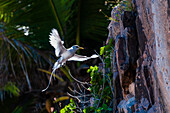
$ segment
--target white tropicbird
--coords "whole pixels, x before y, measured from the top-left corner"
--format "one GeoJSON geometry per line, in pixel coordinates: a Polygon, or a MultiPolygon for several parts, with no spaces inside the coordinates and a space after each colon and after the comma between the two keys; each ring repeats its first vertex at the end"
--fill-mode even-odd
{"type": "Polygon", "coordinates": [[[84,61],[92,58],[96,58],[99,56],[95,54],[90,57],[80,55],[76,54],[75,54],[78,49],[85,49],[82,47],[77,46],[79,45],[74,45],[70,48],[66,49],[63,45],[64,43],[60,38],[58,31],[56,29],[52,29],[52,31],[49,36],[50,41],[49,41],[51,45],[55,48],[55,55],[58,57],[60,57],[55,63],[53,67],[53,70],[51,74],[48,86],[43,90],[42,91],[42,92],[47,90],[51,82],[52,76],[56,69],[60,68],[60,67],[66,63],[66,61],[84,61]]]}

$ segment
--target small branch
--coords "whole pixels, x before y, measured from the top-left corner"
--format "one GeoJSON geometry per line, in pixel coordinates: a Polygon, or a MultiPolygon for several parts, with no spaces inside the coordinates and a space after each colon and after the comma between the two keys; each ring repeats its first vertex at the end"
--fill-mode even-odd
{"type": "MultiPolygon", "coordinates": [[[[76,93],[82,96],[76,96],[79,97],[83,97],[84,95],[84,94],[79,93],[78,91],[74,90],[69,87],[68,87],[70,91],[74,92],[72,93],[76,93]]],[[[91,94],[87,94],[89,95],[86,95],[84,96],[91,96],[91,94]]]]}
{"type": "Polygon", "coordinates": [[[82,91],[78,83],[77,84],[77,85],[81,93],[82,93],[82,91]]]}
{"type": "MultiPolygon", "coordinates": [[[[82,101],[82,100],[78,98],[84,97],[84,95],[82,96],[74,96],[67,92],[68,95],[73,98],[76,98],[79,102],[84,104],[85,103],[89,103],[90,101],[91,100],[86,101],[82,101]]],[[[86,94],[85,96],[87,96],[86,94]]]]}
{"type": "Polygon", "coordinates": [[[99,57],[102,62],[103,66],[103,87],[100,97],[97,107],[98,108],[103,94],[105,81],[105,65],[104,61],[99,54],[95,51],[96,53],[99,57]]]}
{"type": "Polygon", "coordinates": [[[81,84],[90,84],[87,82],[82,82],[73,77],[69,69],[68,72],[70,74],[71,78],[75,80],[77,82],[81,84]]]}

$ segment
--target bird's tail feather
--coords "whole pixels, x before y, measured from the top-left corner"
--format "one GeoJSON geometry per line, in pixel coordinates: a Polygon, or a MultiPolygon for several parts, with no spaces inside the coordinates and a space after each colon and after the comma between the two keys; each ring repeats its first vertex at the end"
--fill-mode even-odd
{"type": "Polygon", "coordinates": [[[60,67],[60,63],[59,65],[57,61],[54,65],[53,70],[50,77],[49,82],[46,88],[42,90],[42,92],[46,91],[49,87],[51,82],[52,76],[56,69],[58,69],[60,67]]]}
{"type": "MultiPolygon", "coordinates": [[[[58,64],[58,60],[54,65],[52,69],[55,70],[58,66],[59,62],[58,64]]],[[[54,79],[55,81],[55,77],[53,77],[54,79]]]]}

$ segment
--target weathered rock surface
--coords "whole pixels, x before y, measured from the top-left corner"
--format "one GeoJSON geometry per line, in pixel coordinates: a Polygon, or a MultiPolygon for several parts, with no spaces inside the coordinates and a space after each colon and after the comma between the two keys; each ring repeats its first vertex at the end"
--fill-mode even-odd
{"type": "MultiPolygon", "coordinates": [[[[108,27],[109,31],[109,36],[107,42],[112,38],[115,46],[113,54],[113,64],[114,70],[116,74],[115,83],[116,89],[122,89],[120,90],[116,90],[116,94],[118,95],[119,99],[116,103],[117,103],[119,112],[121,111],[126,112],[146,112],[151,113],[170,112],[170,59],[170,25],[169,27],[170,17],[167,15],[170,11],[170,6],[168,0],[134,0],[133,4],[136,10],[130,11],[124,11],[121,16],[119,23],[112,20],[108,27]],[[134,96],[136,102],[132,101],[134,96]]],[[[112,18],[116,18],[118,20],[114,13],[117,13],[115,7],[112,12],[112,18]]]]}

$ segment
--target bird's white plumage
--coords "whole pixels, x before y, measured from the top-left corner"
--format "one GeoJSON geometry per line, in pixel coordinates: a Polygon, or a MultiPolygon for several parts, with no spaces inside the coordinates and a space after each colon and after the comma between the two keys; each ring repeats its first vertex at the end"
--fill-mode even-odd
{"type": "Polygon", "coordinates": [[[55,53],[58,58],[62,53],[63,53],[67,50],[66,49],[63,45],[64,43],[60,38],[58,31],[56,29],[52,29],[52,31],[49,36],[50,38],[49,37],[50,41],[49,41],[51,45],[55,48],[55,53]]]}
{"type": "Polygon", "coordinates": [[[75,54],[78,49],[82,49],[84,48],[77,46],[79,45],[75,45],[68,49],[66,49],[63,45],[64,43],[60,38],[58,31],[56,29],[52,29],[52,31],[49,36],[50,41],[49,41],[51,45],[55,48],[55,53],[57,57],[60,57],[54,65],[53,67],[53,71],[52,71],[50,79],[47,87],[43,90],[41,91],[46,91],[50,85],[53,73],[55,72],[55,70],[59,68],[67,62],[65,61],[84,61],[92,58],[96,58],[99,56],[97,55],[93,55],[90,57],[79,55],[75,54]]]}
{"type": "Polygon", "coordinates": [[[97,58],[98,56],[99,55],[95,55],[95,54],[90,57],[79,55],[75,54],[74,56],[68,59],[68,61],[83,61],[93,58],[97,58]]]}

